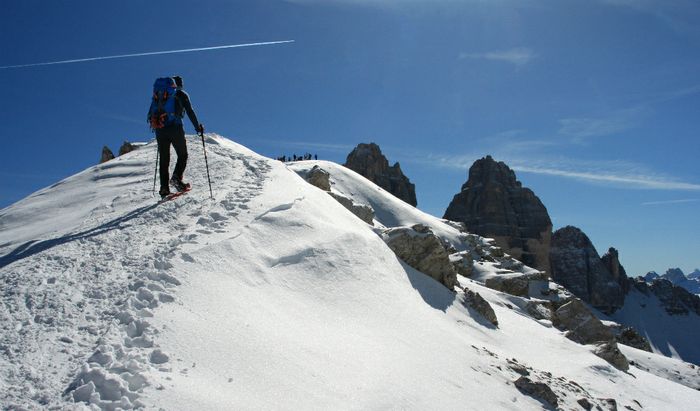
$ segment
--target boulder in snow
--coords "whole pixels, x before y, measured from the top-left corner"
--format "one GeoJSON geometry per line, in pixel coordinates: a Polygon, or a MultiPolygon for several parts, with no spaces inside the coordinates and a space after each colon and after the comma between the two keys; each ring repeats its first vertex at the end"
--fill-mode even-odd
{"type": "Polygon", "coordinates": [[[558,406],[558,397],[547,384],[540,382],[536,382],[525,376],[522,376],[516,380],[514,384],[521,392],[532,397],[533,397],[548,406],[555,408],[558,406]]]}
{"type": "Polygon", "coordinates": [[[325,191],[330,191],[331,188],[330,183],[330,174],[325,170],[321,168],[317,165],[314,165],[312,169],[308,172],[305,178],[307,182],[325,191]]]}
{"type": "Polygon", "coordinates": [[[329,191],[328,193],[342,205],[363,221],[369,225],[373,225],[374,211],[371,206],[363,204],[359,204],[355,203],[350,199],[339,194],[335,193],[329,191]]]}
{"type": "Polygon", "coordinates": [[[488,322],[495,326],[498,326],[498,321],[495,313],[491,305],[479,294],[466,288],[464,289],[465,295],[465,305],[470,308],[482,315],[488,322]]]}
{"type": "Polygon", "coordinates": [[[552,320],[554,326],[562,330],[567,330],[567,338],[582,344],[612,341],[614,336],[610,329],[606,326],[596,317],[592,313],[580,299],[573,298],[561,306],[553,313],[552,320]]]}
{"type": "Polygon", "coordinates": [[[106,146],[104,146],[102,150],[101,156],[100,163],[101,164],[115,158],[115,157],[112,151],[106,146]]]}
{"type": "Polygon", "coordinates": [[[593,352],[599,357],[603,359],[618,369],[626,372],[629,368],[629,364],[628,360],[625,356],[619,349],[616,342],[612,341],[608,341],[598,345],[593,352]]]}
{"type": "Polygon", "coordinates": [[[441,240],[427,227],[421,224],[417,224],[411,227],[399,227],[386,230],[383,234],[383,238],[388,245],[396,254],[402,260],[412,267],[435,279],[452,291],[457,283],[457,273],[441,240]]]}

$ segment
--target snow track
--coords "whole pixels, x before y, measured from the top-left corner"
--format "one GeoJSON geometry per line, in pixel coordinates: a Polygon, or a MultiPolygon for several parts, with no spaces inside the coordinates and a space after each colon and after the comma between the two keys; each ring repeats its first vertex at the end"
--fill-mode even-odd
{"type": "MultiPolygon", "coordinates": [[[[36,194],[38,198],[52,195],[54,191],[69,191],[76,196],[97,198],[99,205],[82,215],[71,213],[72,204],[61,211],[74,226],[70,232],[54,237],[49,234],[17,245],[3,235],[0,262],[2,338],[0,342],[3,406],[51,406],[64,395],[68,398],[97,405],[104,409],[127,408],[138,405],[138,391],[150,383],[143,372],[152,369],[167,370],[169,357],[158,348],[157,337],[160,331],[149,321],[158,305],[177,302],[173,290],[181,282],[169,273],[173,259],[191,261],[191,257],[180,249],[186,244],[196,247],[203,236],[210,242],[217,236],[227,235],[226,223],[248,209],[247,205],[260,191],[269,167],[265,162],[219,147],[217,138],[208,138],[212,167],[226,165],[217,169],[215,186],[225,183],[230,189],[218,194],[216,202],[205,199],[201,190],[167,203],[157,203],[148,190],[150,162],[141,161],[154,155],[153,143],[129,155],[93,168],[36,194]],[[86,178],[98,184],[111,180],[117,182],[108,186],[123,192],[111,198],[115,190],[109,190],[103,202],[97,193],[85,193],[86,178]]],[[[195,186],[204,187],[205,181],[191,153],[188,175],[192,175],[195,186]]],[[[1,217],[14,214],[11,207],[2,211],[1,217]]],[[[198,147],[190,144],[190,152],[198,147]]]]}

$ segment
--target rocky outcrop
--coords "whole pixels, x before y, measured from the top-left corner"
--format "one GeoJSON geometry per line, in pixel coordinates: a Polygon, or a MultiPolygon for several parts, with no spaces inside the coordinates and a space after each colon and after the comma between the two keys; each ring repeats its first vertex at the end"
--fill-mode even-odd
{"type": "Polygon", "coordinates": [[[112,151],[106,146],[104,146],[102,150],[100,161],[100,165],[101,164],[110,160],[114,159],[115,157],[112,151]]]}
{"type": "Polygon", "coordinates": [[[618,283],[622,289],[624,295],[626,295],[630,288],[630,286],[626,272],[619,260],[619,253],[614,247],[610,247],[607,253],[602,256],[601,259],[602,263],[611,275],[614,281],[618,283]]]}
{"type": "Polygon", "coordinates": [[[350,199],[339,194],[330,191],[327,193],[342,205],[356,216],[369,225],[373,225],[374,211],[372,207],[368,205],[355,203],[350,199]]]}
{"type": "Polygon", "coordinates": [[[134,145],[127,141],[124,141],[119,150],[119,156],[120,156],[135,150],[138,147],[134,145]]]}
{"type": "Polygon", "coordinates": [[[398,162],[390,167],[388,161],[381,151],[378,145],[374,143],[365,144],[361,143],[347,156],[346,162],[344,166],[356,172],[384,189],[398,198],[413,206],[417,206],[415,187],[403,173],[398,162]]]}
{"type": "Polygon", "coordinates": [[[567,330],[566,337],[581,344],[588,344],[611,341],[614,340],[614,336],[610,328],[604,325],[586,306],[582,301],[576,298],[572,299],[559,307],[552,315],[552,321],[553,325],[561,330],[567,330]]]}
{"type": "Polygon", "coordinates": [[[579,228],[568,226],[558,230],[553,234],[550,254],[552,279],[565,287],[575,295],[605,313],[612,313],[623,306],[625,295],[625,288],[621,285],[621,281],[627,282],[627,277],[619,263],[615,249],[607,258],[607,264],[616,267],[618,278],[613,277],[588,237],[579,228]]]}
{"type": "Polygon", "coordinates": [[[403,227],[393,228],[385,231],[382,236],[387,244],[401,260],[415,269],[433,278],[452,291],[457,283],[457,273],[441,240],[427,227],[421,224],[417,224],[411,227],[403,227]]]}
{"type": "Polygon", "coordinates": [[[633,283],[634,287],[646,295],[653,294],[658,298],[667,313],[671,315],[687,315],[692,312],[700,316],[700,297],[688,291],[682,287],[674,285],[670,281],[660,278],[655,280],[649,285],[643,281],[637,281],[633,283]]]}
{"type": "Polygon", "coordinates": [[[330,178],[330,174],[325,170],[319,167],[318,165],[314,165],[310,171],[306,174],[305,178],[307,182],[325,191],[331,191],[330,178]]]}
{"type": "Polygon", "coordinates": [[[558,407],[558,397],[548,385],[542,382],[536,382],[525,376],[522,376],[513,383],[522,393],[531,396],[548,406],[554,408],[558,407]]]}
{"type": "Polygon", "coordinates": [[[666,273],[660,277],[666,279],[675,285],[681,287],[694,294],[700,294],[700,278],[698,278],[696,273],[691,273],[692,277],[690,276],[686,276],[680,268],[671,268],[666,271],[666,273]]]}
{"type": "Polygon", "coordinates": [[[529,296],[533,283],[541,286],[542,284],[547,282],[546,273],[538,273],[529,274],[521,273],[511,273],[494,276],[485,279],[484,285],[489,288],[512,295],[525,297],[529,296]]]}
{"type": "Polygon", "coordinates": [[[613,327],[613,331],[618,342],[625,345],[649,352],[653,352],[652,351],[651,345],[648,339],[643,336],[632,327],[620,327],[619,331],[613,327]]]}
{"type": "Polygon", "coordinates": [[[549,273],[549,252],[552,224],[546,209],[540,200],[530,189],[526,188],[517,180],[514,172],[504,162],[496,162],[490,155],[475,162],[470,168],[468,181],[462,186],[460,193],[456,194],[446,210],[444,218],[465,223],[468,231],[485,237],[494,238],[497,244],[512,256],[529,266],[549,273]]]}
{"type": "Polygon", "coordinates": [[[494,326],[498,326],[498,321],[495,313],[491,305],[479,294],[466,288],[464,289],[465,295],[465,305],[478,313],[485,319],[494,326]]]}
{"type": "Polygon", "coordinates": [[[629,361],[619,349],[615,341],[609,341],[600,344],[593,350],[594,354],[603,359],[618,369],[626,372],[629,368],[629,361]]]}

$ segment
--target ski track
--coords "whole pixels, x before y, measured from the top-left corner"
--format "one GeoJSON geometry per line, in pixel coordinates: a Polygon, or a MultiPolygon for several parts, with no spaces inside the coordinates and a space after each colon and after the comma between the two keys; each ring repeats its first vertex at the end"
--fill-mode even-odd
{"type": "MultiPolygon", "coordinates": [[[[139,401],[140,390],[151,384],[148,374],[155,371],[170,371],[168,354],[161,351],[158,344],[159,330],[149,322],[161,304],[177,303],[176,288],[181,282],[168,273],[174,259],[194,262],[190,254],[182,250],[185,245],[191,251],[206,245],[198,243],[200,235],[206,235],[208,244],[230,236],[229,224],[248,212],[248,204],[261,190],[270,167],[265,160],[232,153],[216,144],[209,144],[210,167],[217,167],[212,186],[217,191],[215,202],[205,198],[207,186],[203,167],[193,167],[191,156],[188,172],[198,190],[174,201],[158,204],[148,190],[131,190],[115,198],[110,206],[98,206],[72,234],[54,239],[38,241],[20,249],[14,261],[7,259],[0,271],[0,282],[4,284],[0,309],[2,336],[0,343],[0,390],[4,409],[42,409],[74,401],[92,404],[102,409],[131,408],[142,405],[139,401]],[[119,203],[134,204],[133,209],[124,215],[119,203]]],[[[138,182],[142,187],[149,185],[148,170],[138,182]]],[[[139,173],[116,173],[122,178],[139,173]]]]}

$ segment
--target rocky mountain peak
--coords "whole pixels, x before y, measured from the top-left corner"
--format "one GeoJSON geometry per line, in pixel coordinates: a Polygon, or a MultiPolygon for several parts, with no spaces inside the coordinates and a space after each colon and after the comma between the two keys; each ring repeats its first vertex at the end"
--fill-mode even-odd
{"type": "Polygon", "coordinates": [[[482,236],[494,238],[497,244],[517,259],[530,266],[549,273],[549,250],[552,226],[551,220],[545,207],[540,200],[530,189],[522,187],[515,174],[505,163],[496,161],[490,155],[478,160],[470,167],[468,181],[461,187],[461,192],[455,195],[444,215],[446,219],[465,223],[468,231],[482,236]]]}
{"type": "Polygon", "coordinates": [[[663,276],[661,277],[668,280],[672,283],[676,285],[683,282],[687,280],[686,276],[680,268],[669,268],[663,276]]]}
{"type": "Polygon", "coordinates": [[[617,250],[611,248],[605,256],[601,258],[587,235],[577,227],[567,226],[554,232],[552,237],[550,257],[551,261],[552,278],[564,286],[578,297],[604,312],[611,313],[623,306],[624,302],[627,279],[624,269],[620,264],[617,250]]]}
{"type": "Polygon", "coordinates": [[[358,173],[386,190],[398,198],[413,206],[417,205],[415,190],[415,186],[403,173],[398,162],[390,167],[388,160],[382,153],[378,145],[374,143],[361,143],[348,155],[344,166],[358,173]]]}

